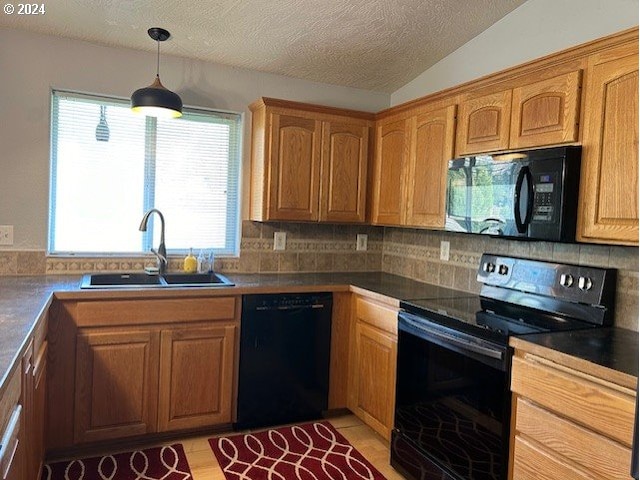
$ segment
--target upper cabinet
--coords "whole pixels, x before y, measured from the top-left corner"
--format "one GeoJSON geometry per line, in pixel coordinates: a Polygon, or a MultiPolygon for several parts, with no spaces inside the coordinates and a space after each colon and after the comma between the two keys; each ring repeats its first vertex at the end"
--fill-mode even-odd
{"type": "Polygon", "coordinates": [[[509,137],[512,91],[508,90],[475,98],[471,98],[460,103],[458,125],[456,139],[456,156],[463,156],[468,154],[508,149],[509,143],[509,137]]]}
{"type": "Polygon", "coordinates": [[[408,118],[381,123],[377,126],[376,149],[374,160],[373,193],[372,203],[373,209],[372,222],[376,224],[417,226],[424,227],[442,227],[444,223],[446,176],[448,162],[453,156],[456,105],[451,105],[431,111],[422,111],[408,118]]]}
{"type": "Polygon", "coordinates": [[[589,58],[589,68],[585,88],[585,107],[583,135],[583,148],[581,182],[581,194],[578,236],[580,241],[601,243],[638,244],[638,106],[638,82],[639,78],[638,61],[638,46],[637,41],[620,48],[594,55],[589,58]]]}
{"type": "Polygon", "coordinates": [[[523,148],[574,142],[578,140],[578,127],[581,71],[575,71],[484,96],[467,95],[460,104],[458,126],[456,138],[456,156],[462,156],[477,153],[523,148]]]}
{"type": "Polygon", "coordinates": [[[257,221],[273,221],[277,220],[300,221],[364,222],[365,218],[367,166],[369,131],[372,115],[367,113],[327,108],[272,99],[263,98],[252,104],[251,201],[251,219],[257,221]]]}
{"type": "Polygon", "coordinates": [[[453,156],[456,105],[452,105],[445,108],[430,112],[420,114],[412,118],[411,133],[411,149],[407,183],[407,215],[405,223],[411,226],[434,227],[444,227],[446,184],[448,162],[453,156]]]}
{"type": "Polygon", "coordinates": [[[408,120],[401,120],[378,124],[376,130],[376,148],[373,177],[372,222],[376,224],[382,224],[399,225],[403,223],[404,212],[406,171],[409,154],[409,147],[411,139],[410,124],[408,120]]]}
{"type": "Polygon", "coordinates": [[[509,148],[524,148],[578,141],[579,98],[581,77],[581,71],[575,71],[570,73],[516,88],[513,89],[509,148]]]}

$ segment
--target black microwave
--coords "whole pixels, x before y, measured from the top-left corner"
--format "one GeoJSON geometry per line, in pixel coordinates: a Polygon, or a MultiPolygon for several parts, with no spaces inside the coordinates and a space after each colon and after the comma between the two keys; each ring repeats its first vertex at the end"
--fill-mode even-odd
{"type": "Polygon", "coordinates": [[[526,151],[479,155],[451,160],[448,167],[445,230],[525,239],[570,242],[575,241],[581,154],[581,146],[566,146],[526,151]]]}

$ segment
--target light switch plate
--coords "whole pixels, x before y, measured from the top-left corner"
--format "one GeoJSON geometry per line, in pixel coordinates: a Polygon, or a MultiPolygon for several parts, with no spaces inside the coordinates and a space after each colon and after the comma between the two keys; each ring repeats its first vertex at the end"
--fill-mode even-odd
{"type": "Polygon", "coordinates": [[[449,260],[450,248],[450,242],[448,241],[441,241],[440,248],[440,259],[443,261],[447,261],[449,260]]]}
{"type": "Polygon", "coordinates": [[[286,232],[274,232],[274,250],[285,250],[286,246],[286,232]]]}
{"type": "Polygon", "coordinates": [[[359,251],[365,251],[367,250],[367,246],[368,236],[365,234],[357,234],[356,246],[356,250],[359,251]]]}
{"type": "Polygon", "coordinates": [[[13,225],[0,225],[0,245],[13,245],[14,241],[14,229],[13,225]]]}

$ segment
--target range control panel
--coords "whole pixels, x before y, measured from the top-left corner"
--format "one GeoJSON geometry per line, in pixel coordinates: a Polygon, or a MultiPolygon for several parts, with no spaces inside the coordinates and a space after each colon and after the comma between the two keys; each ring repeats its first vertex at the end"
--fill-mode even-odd
{"type": "Polygon", "coordinates": [[[570,264],[565,264],[518,258],[486,253],[482,255],[476,280],[484,284],[529,293],[542,295],[562,300],[570,301],[593,305],[600,305],[604,296],[612,295],[615,287],[616,269],[600,268],[570,264]]]}

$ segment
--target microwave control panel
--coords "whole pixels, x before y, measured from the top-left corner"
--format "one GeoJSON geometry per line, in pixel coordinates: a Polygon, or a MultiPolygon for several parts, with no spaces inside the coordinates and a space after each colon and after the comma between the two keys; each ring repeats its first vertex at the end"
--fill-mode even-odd
{"type": "Polygon", "coordinates": [[[555,187],[557,174],[553,173],[541,173],[535,175],[534,184],[534,191],[533,212],[532,221],[539,222],[552,222],[554,219],[554,214],[556,202],[556,194],[555,187]]]}

